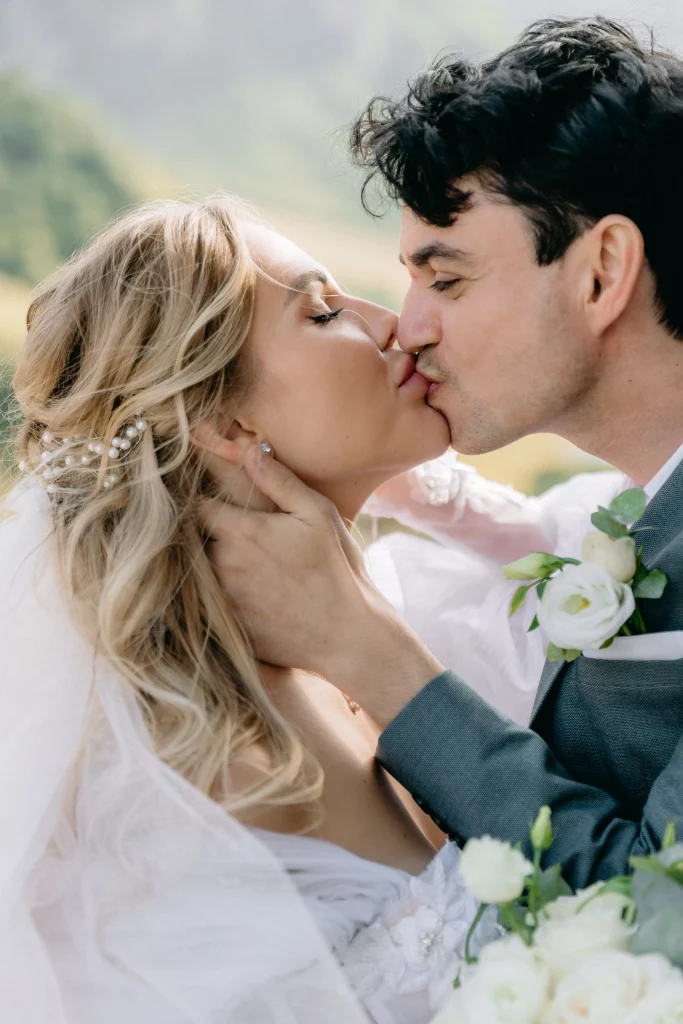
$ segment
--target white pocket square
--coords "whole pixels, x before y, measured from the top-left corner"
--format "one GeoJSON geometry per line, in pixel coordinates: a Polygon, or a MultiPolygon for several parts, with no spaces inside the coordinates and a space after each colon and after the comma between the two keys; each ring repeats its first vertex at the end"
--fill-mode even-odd
{"type": "Polygon", "coordinates": [[[608,648],[596,650],[586,650],[582,653],[588,658],[602,660],[637,661],[654,661],[683,659],[683,631],[666,631],[663,632],[625,637],[617,637],[608,648]]]}

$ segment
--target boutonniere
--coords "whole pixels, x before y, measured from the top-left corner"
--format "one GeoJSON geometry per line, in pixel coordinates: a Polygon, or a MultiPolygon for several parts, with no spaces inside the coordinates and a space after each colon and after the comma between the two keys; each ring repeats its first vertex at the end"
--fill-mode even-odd
{"type": "Polygon", "coordinates": [[[617,496],[608,508],[600,507],[590,518],[597,531],[587,534],[582,545],[582,561],[541,552],[535,552],[503,567],[506,579],[528,581],[516,590],[510,605],[510,616],[521,607],[529,590],[536,589],[539,601],[537,613],[528,631],[541,627],[548,640],[547,659],[573,661],[584,651],[609,647],[616,636],[630,636],[647,632],[638,600],[660,598],[668,580],[660,570],[649,570],[642,562],[643,549],[636,546],[636,532],[630,528],[645,513],[646,497],[643,489],[633,488],[617,496]]]}

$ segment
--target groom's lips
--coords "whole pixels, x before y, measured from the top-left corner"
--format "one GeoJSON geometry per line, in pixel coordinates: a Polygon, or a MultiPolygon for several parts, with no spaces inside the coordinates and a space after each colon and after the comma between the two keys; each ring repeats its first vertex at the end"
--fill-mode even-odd
{"type": "Polygon", "coordinates": [[[427,371],[418,368],[417,370],[428,383],[428,394],[431,395],[436,392],[443,382],[437,378],[435,378],[427,371]]]}

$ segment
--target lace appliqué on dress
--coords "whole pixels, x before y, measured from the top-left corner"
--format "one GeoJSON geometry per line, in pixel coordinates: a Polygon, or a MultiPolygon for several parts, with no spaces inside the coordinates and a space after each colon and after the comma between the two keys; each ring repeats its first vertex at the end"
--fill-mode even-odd
{"type": "Polygon", "coordinates": [[[457,453],[451,449],[441,457],[418,466],[411,473],[412,481],[411,498],[416,502],[423,505],[440,506],[453,505],[454,522],[469,508],[480,514],[487,514],[495,519],[497,513],[505,512],[509,506],[521,507],[527,499],[513,488],[481,477],[474,467],[460,461],[457,453]]]}
{"type": "MultiPolygon", "coordinates": [[[[361,1000],[368,1001],[384,987],[388,998],[424,992],[431,1009],[437,1008],[449,992],[464,962],[465,939],[478,907],[476,900],[466,889],[459,870],[460,853],[455,844],[448,843],[422,875],[407,882],[401,899],[383,908],[383,912],[373,924],[359,932],[341,956],[341,962],[349,981],[361,1000]]],[[[472,946],[474,954],[486,943],[500,937],[501,932],[494,916],[486,914],[476,932],[472,946]]]]}

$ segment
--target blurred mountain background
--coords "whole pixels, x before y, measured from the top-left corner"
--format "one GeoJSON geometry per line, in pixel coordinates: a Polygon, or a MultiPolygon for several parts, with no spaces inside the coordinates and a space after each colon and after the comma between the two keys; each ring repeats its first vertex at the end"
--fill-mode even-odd
{"type": "MultiPolygon", "coordinates": [[[[359,178],[347,160],[345,127],[372,94],[393,92],[440,51],[454,48],[480,60],[509,42],[527,21],[553,13],[586,13],[586,5],[569,0],[559,7],[536,0],[480,0],[476,3],[439,0],[169,0],[0,0],[0,439],[10,436],[12,415],[8,384],[12,362],[21,338],[30,288],[118,213],[142,199],[162,196],[197,197],[220,189],[235,192],[258,205],[271,222],[325,262],[346,289],[398,308],[406,283],[396,259],[396,212],[376,222],[363,212],[359,200],[359,178]]],[[[584,457],[558,439],[540,436],[475,461],[485,473],[533,490],[585,463],[584,457]]],[[[683,37],[683,18],[676,1],[602,4],[600,10],[652,24],[671,46],[683,37]]]]}

